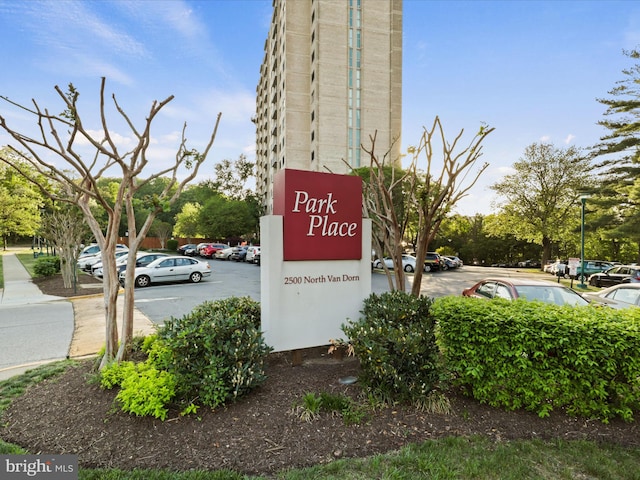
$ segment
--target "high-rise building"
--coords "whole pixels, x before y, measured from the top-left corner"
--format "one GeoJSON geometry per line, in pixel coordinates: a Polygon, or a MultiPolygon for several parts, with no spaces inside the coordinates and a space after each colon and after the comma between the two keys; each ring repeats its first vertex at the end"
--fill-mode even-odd
{"type": "Polygon", "coordinates": [[[273,12],[257,89],[256,136],[257,191],[262,197],[267,213],[271,213],[273,175],[282,168],[339,173],[346,173],[352,168],[369,165],[369,156],[362,148],[371,149],[371,137],[376,136],[375,151],[380,158],[387,152],[387,162],[400,162],[402,87],[402,0],[273,0],[273,12]]]}

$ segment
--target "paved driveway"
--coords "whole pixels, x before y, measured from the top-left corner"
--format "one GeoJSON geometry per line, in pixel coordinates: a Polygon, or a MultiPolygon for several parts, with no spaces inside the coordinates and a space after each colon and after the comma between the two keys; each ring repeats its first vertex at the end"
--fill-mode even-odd
{"type": "MultiPolygon", "coordinates": [[[[206,301],[226,298],[232,296],[248,296],[260,302],[260,267],[249,263],[219,260],[208,260],[212,267],[212,276],[198,284],[185,283],[153,285],[149,287],[136,289],[136,307],[155,323],[160,324],[172,317],[179,318],[189,313],[196,306],[206,301]]],[[[466,266],[462,268],[445,272],[427,273],[423,275],[421,291],[424,296],[435,297],[450,295],[460,295],[463,289],[472,285],[481,279],[491,275],[510,276],[526,276],[528,272],[519,272],[514,270],[483,267],[466,266]]],[[[372,275],[372,292],[381,293],[389,290],[387,278],[384,274],[375,272],[372,275]]],[[[411,290],[412,275],[407,275],[407,290],[411,290]]]]}

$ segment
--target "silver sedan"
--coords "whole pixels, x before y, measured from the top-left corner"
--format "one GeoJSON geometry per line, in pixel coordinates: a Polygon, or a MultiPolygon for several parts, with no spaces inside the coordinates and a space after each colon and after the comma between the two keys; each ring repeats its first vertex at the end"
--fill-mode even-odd
{"type": "MultiPolygon", "coordinates": [[[[211,276],[211,267],[209,263],[198,260],[194,258],[183,256],[171,256],[158,259],[143,267],[136,267],[134,275],[134,283],[136,287],[145,287],[153,283],[168,282],[189,281],[193,283],[198,283],[205,277],[211,276]]],[[[120,283],[124,284],[126,276],[126,269],[120,273],[120,283]]]]}

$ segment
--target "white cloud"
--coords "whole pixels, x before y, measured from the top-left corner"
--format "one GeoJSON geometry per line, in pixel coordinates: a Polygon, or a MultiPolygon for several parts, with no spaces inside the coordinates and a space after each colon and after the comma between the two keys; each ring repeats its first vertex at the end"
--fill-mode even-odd
{"type": "Polygon", "coordinates": [[[571,134],[570,134],[564,139],[564,143],[567,144],[569,144],[573,142],[573,141],[576,137],[575,135],[571,134]]]}
{"type": "Polygon", "coordinates": [[[116,30],[111,26],[115,23],[99,17],[87,8],[92,3],[73,0],[63,0],[65,1],[24,2],[24,13],[31,17],[31,24],[36,35],[46,48],[78,50],[87,52],[100,45],[108,45],[110,52],[114,51],[134,57],[141,57],[147,54],[144,45],[125,32],[116,30]]]}

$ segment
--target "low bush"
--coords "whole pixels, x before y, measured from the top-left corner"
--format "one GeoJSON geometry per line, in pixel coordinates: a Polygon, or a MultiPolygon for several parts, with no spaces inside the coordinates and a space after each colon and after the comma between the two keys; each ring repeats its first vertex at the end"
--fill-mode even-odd
{"type": "Polygon", "coordinates": [[[423,404],[425,399],[440,382],[442,374],[438,347],[436,343],[434,319],[430,311],[432,300],[425,297],[417,298],[403,292],[395,291],[381,294],[372,294],[365,300],[361,320],[343,325],[342,329],[349,338],[355,354],[360,360],[361,369],[359,379],[363,386],[376,396],[388,402],[401,401],[423,404]]]}
{"type": "Polygon", "coordinates": [[[522,408],[537,412],[540,417],[547,416],[551,410],[561,408],[569,414],[599,419],[606,422],[615,416],[631,421],[640,406],[640,358],[637,354],[640,349],[640,309],[618,310],[593,306],[581,307],[559,306],[519,300],[514,302],[498,299],[490,301],[459,297],[443,297],[435,301],[432,311],[438,322],[438,339],[449,369],[455,376],[456,383],[477,400],[496,406],[511,409],[522,408]]]}
{"type": "Polygon", "coordinates": [[[266,378],[264,371],[264,360],[271,349],[265,344],[260,327],[260,304],[248,297],[232,297],[222,300],[201,304],[189,314],[179,319],[171,318],[158,330],[158,338],[167,349],[160,357],[171,373],[175,375],[178,387],[178,393],[181,398],[198,398],[204,405],[215,407],[234,399],[263,383],[266,378]]]}
{"type": "Polygon", "coordinates": [[[168,406],[175,396],[176,388],[176,381],[172,374],[164,370],[159,370],[150,362],[137,363],[127,361],[119,363],[114,363],[104,368],[101,372],[100,385],[104,388],[111,389],[119,385],[120,389],[115,400],[120,404],[122,411],[140,416],[152,416],[165,421],[168,411],[168,406]]]}
{"type": "Polygon", "coordinates": [[[178,240],[173,239],[169,239],[168,241],[167,239],[167,250],[172,251],[176,251],[178,247],[178,240]]]}
{"type": "Polygon", "coordinates": [[[196,413],[198,408],[194,401],[214,408],[238,397],[259,385],[266,379],[264,372],[264,360],[271,349],[265,345],[260,328],[260,304],[248,298],[232,298],[201,304],[189,314],[179,319],[173,318],[166,322],[155,335],[150,335],[140,342],[140,349],[148,356],[142,363],[124,362],[107,366],[99,373],[101,388],[121,387],[116,399],[123,411],[139,415],[149,415],[165,420],[170,404],[182,407],[182,414],[196,413]]]}
{"type": "Polygon", "coordinates": [[[52,257],[44,257],[38,258],[35,262],[34,267],[34,273],[38,276],[51,276],[56,274],[61,271],[60,263],[60,259],[57,255],[52,257]]]}

